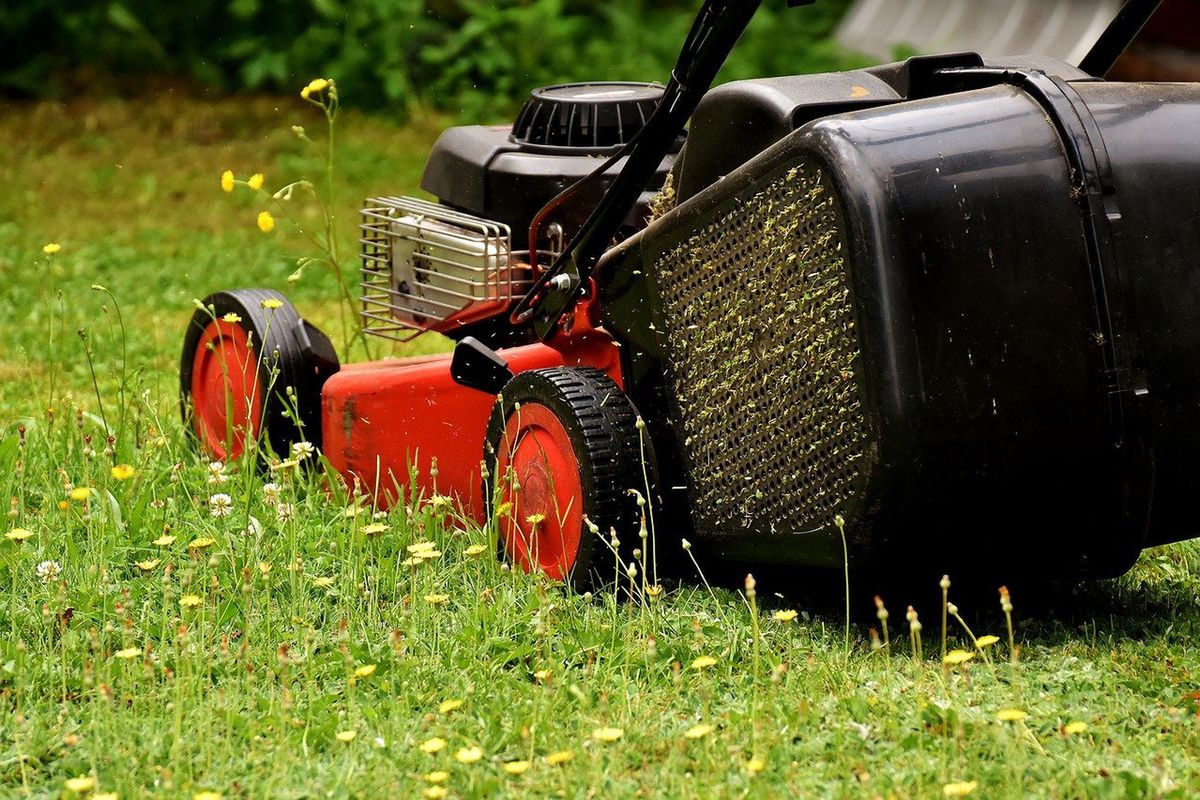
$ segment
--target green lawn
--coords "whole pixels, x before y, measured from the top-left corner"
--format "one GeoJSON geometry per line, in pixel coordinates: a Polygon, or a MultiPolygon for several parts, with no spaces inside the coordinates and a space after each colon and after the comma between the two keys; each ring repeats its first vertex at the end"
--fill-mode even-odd
{"type": "MultiPolygon", "coordinates": [[[[942,667],[941,604],[922,605],[924,660],[913,659],[903,597],[888,597],[892,648],[871,649],[872,587],[851,582],[856,616],[846,645],[840,586],[806,597],[794,592],[806,576],[762,577],[752,604],[735,581],[712,592],[692,574],[646,605],[579,595],[466,550],[488,543],[484,530],[456,524],[436,497],[376,520],[330,500],[317,473],[276,473],[282,496],[273,506],[261,475],[233,463],[218,477],[188,447],[176,411],[178,349],[194,298],[221,287],[264,286],[288,290],[302,312],[336,335],[340,316],[331,275],[313,269],[294,285],[285,280],[312,248],[286,224],[265,235],[254,224],[262,205],[246,188],[223,194],[219,174],[265,172],[269,188],[320,172],[319,160],[289,129],[302,124],[320,141],[320,114],[296,98],[211,98],[168,87],[142,100],[91,100],[2,107],[0,131],[0,472],[18,540],[0,537],[0,702],[0,796],[266,797],[567,796],[939,797],[956,789],[980,797],[1189,797],[1200,791],[1200,655],[1200,549],[1187,544],[1149,552],[1128,578],[1031,599],[1015,594],[1015,654],[993,587],[968,587],[977,599],[961,611],[976,634],[1000,637],[965,664],[942,667]],[[433,541],[440,556],[411,568],[408,545],[433,541]],[[220,491],[234,499],[230,516],[212,516],[208,497],[220,491]],[[114,478],[112,463],[131,465],[133,478],[114,478]],[[120,434],[108,454],[103,421],[120,434]],[[92,352],[97,395],[80,331],[92,352]]],[[[354,251],[356,206],[366,194],[413,192],[439,119],[403,127],[351,114],[339,119],[339,191],[334,205],[344,248],[354,251]]],[[[317,208],[297,199],[293,217],[305,226],[319,224],[317,208]]],[[[972,651],[971,641],[951,618],[948,647],[972,651]]]]}

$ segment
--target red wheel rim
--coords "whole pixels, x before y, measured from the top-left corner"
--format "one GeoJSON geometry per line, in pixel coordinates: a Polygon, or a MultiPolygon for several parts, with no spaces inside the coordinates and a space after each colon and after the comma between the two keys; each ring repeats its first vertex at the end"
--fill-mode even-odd
{"type": "Polygon", "coordinates": [[[259,378],[257,357],[245,329],[236,323],[216,319],[208,325],[201,335],[194,354],[191,381],[194,428],[203,448],[218,459],[227,460],[241,456],[247,437],[255,437],[260,429],[262,410],[262,389],[259,378]]]}
{"type": "Polygon", "coordinates": [[[578,460],[565,427],[548,407],[535,403],[524,404],[508,418],[498,455],[496,475],[500,483],[501,504],[511,504],[498,522],[504,546],[511,559],[528,571],[535,565],[553,579],[562,580],[569,574],[577,558],[582,534],[583,512],[583,494],[578,460]]]}

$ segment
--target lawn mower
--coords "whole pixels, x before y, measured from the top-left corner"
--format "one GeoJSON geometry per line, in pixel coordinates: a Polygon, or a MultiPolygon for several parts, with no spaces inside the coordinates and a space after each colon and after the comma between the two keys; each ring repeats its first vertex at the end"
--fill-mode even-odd
{"type": "Polygon", "coordinates": [[[187,327],[181,372],[184,415],[201,448],[214,458],[236,458],[251,442],[281,453],[300,439],[313,443],[348,483],[374,495],[381,508],[419,493],[452,498],[466,518],[495,524],[501,554],[519,565],[585,586],[613,573],[613,553],[686,539],[695,550],[729,562],[881,570],[982,570],[999,578],[1109,576],[1128,570],[1144,547],[1200,534],[1194,498],[1200,474],[1200,85],[1108,83],[1103,76],[1159,5],[1128,1],[1078,66],[1044,57],[985,58],[970,52],[926,56],[856,71],[711,83],[759,2],[705,0],[666,84],[584,83],[536,89],[511,127],[451,127],[433,145],[421,186],[438,200],[369,198],[361,211],[361,314],[367,333],[393,340],[433,331],[455,340],[452,354],[339,365],[328,340],[274,291],[241,290],[212,293],[187,327]]]}

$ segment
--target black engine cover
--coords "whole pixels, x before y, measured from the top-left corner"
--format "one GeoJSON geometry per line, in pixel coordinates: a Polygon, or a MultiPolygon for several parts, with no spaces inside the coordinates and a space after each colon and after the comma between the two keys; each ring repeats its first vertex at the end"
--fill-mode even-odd
{"type": "MultiPolygon", "coordinates": [[[[661,87],[650,84],[592,83],[535,89],[514,126],[464,126],[447,129],[433,145],[420,186],[447,205],[510,226],[514,250],[526,249],[529,224],[537,212],[554,197],[593,171],[639,131],[661,93],[661,87]]],[[[576,198],[555,219],[569,234],[581,224],[607,186],[624,165],[622,158],[583,196],[576,198]]],[[[675,160],[673,152],[664,158],[645,198],[660,189],[675,160]]],[[[640,229],[642,212],[634,208],[628,224],[640,229]]]]}

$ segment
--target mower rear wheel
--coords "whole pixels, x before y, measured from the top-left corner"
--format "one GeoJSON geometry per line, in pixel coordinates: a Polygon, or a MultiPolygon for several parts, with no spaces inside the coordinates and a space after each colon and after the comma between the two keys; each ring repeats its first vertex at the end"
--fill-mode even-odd
{"type": "Polygon", "coordinates": [[[568,580],[581,592],[614,579],[615,561],[609,548],[597,539],[614,531],[621,541],[622,559],[627,563],[637,540],[639,511],[633,489],[645,493],[636,413],[628,398],[608,376],[593,368],[549,368],[520,373],[505,387],[493,409],[488,428],[485,462],[492,483],[483,487],[489,519],[498,516],[500,554],[528,571],[536,567],[555,580],[568,580]]]}
{"type": "Polygon", "coordinates": [[[286,457],[293,442],[307,441],[320,446],[320,391],[325,379],[337,370],[337,359],[328,337],[303,320],[287,298],[274,290],[244,289],[216,292],[203,300],[204,310],[196,309],[185,333],[180,370],[181,408],[185,424],[193,433],[201,450],[211,458],[227,461],[239,458],[246,450],[248,442],[262,442],[276,453],[286,457]]]}

